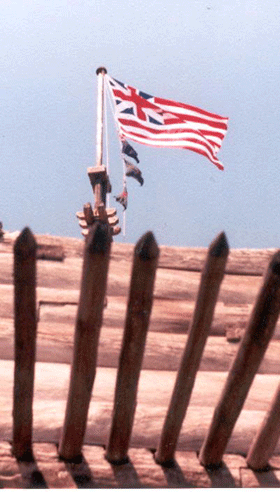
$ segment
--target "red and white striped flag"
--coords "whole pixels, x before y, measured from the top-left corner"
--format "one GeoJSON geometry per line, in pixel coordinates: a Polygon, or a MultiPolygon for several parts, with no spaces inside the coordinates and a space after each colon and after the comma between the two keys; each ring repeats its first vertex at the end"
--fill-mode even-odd
{"type": "Polygon", "coordinates": [[[120,136],[125,137],[142,144],[159,147],[182,148],[192,150],[205,156],[220,169],[225,169],[216,156],[227,130],[228,118],[204,111],[196,107],[152,96],[116,80],[106,75],[115,105],[115,113],[119,128],[120,136]]]}

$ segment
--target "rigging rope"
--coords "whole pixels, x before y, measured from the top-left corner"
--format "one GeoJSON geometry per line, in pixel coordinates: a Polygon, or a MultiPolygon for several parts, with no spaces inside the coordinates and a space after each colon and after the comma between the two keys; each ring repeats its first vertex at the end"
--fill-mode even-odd
{"type": "MultiPolygon", "coordinates": [[[[127,183],[126,178],[126,171],[124,158],[122,154],[122,144],[120,136],[119,127],[117,119],[114,112],[113,105],[112,96],[108,80],[107,75],[105,75],[105,91],[107,96],[109,100],[110,107],[113,117],[114,122],[116,127],[120,149],[121,158],[123,163],[123,188],[125,188],[127,183]]],[[[124,208],[123,213],[123,235],[125,238],[126,230],[126,211],[124,208]]],[[[107,113],[106,115],[106,126],[107,124],[107,113]]],[[[106,134],[107,132],[107,127],[106,129],[106,134]]]]}
{"type": "Polygon", "coordinates": [[[117,118],[116,118],[113,106],[113,104],[111,92],[106,74],[105,77],[106,84],[105,84],[107,96],[109,100],[110,106],[110,107],[115,125],[118,137],[118,139],[120,147],[121,158],[123,161],[122,150],[122,145],[120,135],[119,126],[117,118]]]}
{"type": "MultiPolygon", "coordinates": [[[[104,104],[105,124],[105,138],[106,158],[106,166],[108,177],[110,173],[109,164],[109,154],[108,135],[108,129],[107,110],[106,97],[104,97],[104,104]]],[[[106,208],[109,208],[110,206],[110,194],[108,193],[106,193],[106,208]]]]}

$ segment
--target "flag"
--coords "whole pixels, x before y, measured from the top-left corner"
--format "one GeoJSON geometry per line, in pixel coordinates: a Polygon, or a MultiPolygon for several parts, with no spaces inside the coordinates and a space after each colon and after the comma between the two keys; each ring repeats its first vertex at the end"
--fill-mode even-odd
{"type": "Polygon", "coordinates": [[[125,154],[130,157],[134,158],[138,164],[140,162],[138,158],[138,154],[137,153],[131,145],[127,142],[125,138],[121,138],[122,142],[122,153],[125,154]]]}
{"type": "Polygon", "coordinates": [[[126,176],[135,178],[140,184],[142,186],[144,182],[141,171],[140,170],[137,166],[124,159],[124,160],[126,167],[126,176]]]}
{"type": "Polygon", "coordinates": [[[127,205],[128,193],[126,187],[124,187],[123,192],[117,196],[115,196],[116,201],[120,203],[124,208],[125,211],[127,207],[127,205]]]}
{"type": "Polygon", "coordinates": [[[227,130],[228,118],[217,115],[183,103],[178,103],[173,101],[152,96],[112,78],[106,75],[115,105],[115,110],[121,138],[128,138],[136,142],[152,146],[190,149],[206,157],[221,170],[223,166],[216,156],[227,130]]]}

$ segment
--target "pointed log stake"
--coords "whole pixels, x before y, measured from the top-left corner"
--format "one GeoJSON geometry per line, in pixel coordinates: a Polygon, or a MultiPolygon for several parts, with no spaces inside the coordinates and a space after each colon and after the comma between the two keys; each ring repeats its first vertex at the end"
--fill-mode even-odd
{"type": "Polygon", "coordinates": [[[135,247],[129,298],[126,316],[124,335],[121,349],[115,394],[113,414],[111,430],[106,455],[107,460],[112,463],[117,464],[124,463],[128,461],[127,455],[136,405],[137,388],[141,369],[146,338],[152,306],[154,281],[159,253],[158,247],[152,232],[148,232],[141,237],[135,247]]]}
{"type": "Polygon", "coordinates": [[[88,225],[89,225],[93,224],[94,220],[94,217],[92,207],[90,203],[88,202],[89,203],[85,204],[83,209],[84,215],[85,220],[88,225]]]}
{"type": "Polygon", "coordinates": [[[175,451],[181,428],[183,423],[202,355],[208,334],[210,330],[216,303],[220,287],[224,274],[225,267],[229,250],[226,235],[222,232],[210,245],[205,265],[201,276],[201,280],[194,313],[187,343],[183,355],[169,407],[165,420],[157,452],[155,458],[157,463],[164,464],[171,464],[174,460],[175,451]]]}
{"type": "Polygon", "coordinates": [[[230,369],[226,383],[219,402],[216,407],[208,433],[200,452],[199,459],[202,465],[210,467],[217,467],[221,465],[223,454],[226,448],[228,441],[241,410],[255,375],[261,362],[274,330],[280,310],[280,250],[278,250],[271,260],[262,286],[259,293],[246,330],[235,359],[230,369]]]}
{"type": "Polygon", "coordinates": [[[14,397],[13,406],[13,440],[12,447],[13,453],[17,459],[28,460],[32,460],[32,433],[33,415],[32,411],[34,382],[35,355],[36,347],[36,329],[37,325],[36,316],[36,242],[32,233],[29,228],[25,228],[18,237],[14,245],[14,315],[15,337],[14,397]]]}
{"type": "Polygon", "coordinates": [[[67,405],[65,419],[59,449],[59,455],[66,460],[71,460],[80,455],[86,428],[87,417],[96,370],[98,343],[102,319],[110,253],[111,237],[108,225],[96,222],[90,229],[86,240],[80,296],[75,329],[74,351],[67,405]]]}
{"type": "Polygon", "coordinates": [[[268,467],[268,463],[276,447],[280,434],[280,384],[275,393],[273,400],[260,428],[255,437],[249,450],[246,460],[249,467],[256,471],[266,470],[268,467]]]}

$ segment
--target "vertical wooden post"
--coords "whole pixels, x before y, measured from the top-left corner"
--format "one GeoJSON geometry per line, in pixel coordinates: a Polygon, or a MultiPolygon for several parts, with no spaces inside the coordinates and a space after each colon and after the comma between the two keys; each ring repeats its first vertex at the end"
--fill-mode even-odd
{"type": "Polygon", "coordinates": [[[97,78],[97,117],[96,140],[96,166],[102,166],[103,150],[103,125],[104,103],[104,76],[106,75],[107,71],[105,67],[100,67],[96,70],[97,78]]]}
{"type": "Polygon", "coordinates": [[[184,351],[168,411],[165,420],[156,456],[156,461],[161,464],[173,463],[174,456],[178,439],[189,402],[205,344],[210,329],[218,295],[223,276],[229,250],[227,240],[225,234],[221,233],[210,245],[205,265],[202,274],[194,313],[187,343],[184,351]]]}
{"type": "Polygon", "coordinates": [[[80,455],[86,428],[87,417],[96,370],[98,343],[102,319],[108,271],[111,240],[109,225],[105,223],[95,222],[93,226],[89,228],[89,233],[86,241],[79,303],[75,329],[74,351],[65,420],[59,447],[59,455],[66,460],[71,460],[80,455]]]}
{"type": "Polygon", "coordinates": [[[140,238],[135,247],[129,298],[128,303],[126,317],[124,334],[120,356],[115,393],[114,405],[112,423],[106,455],[107,460],[115,464],[124,463],[128,461],[127,453],[132,429],[135,410],[138,385],[150,315],[152,307],[153,291],[156,270],[159,252],[158,246],[152,233],[148,232],[140,238]]]}
{"type": "Polygon", "coordinates": [[[272,335],[276,324],[280,309],[280,250],[278,250],[271,260],[261,289],[258,296],[245,333],[237,354],[229,372],[227,380],[219,402],[216,407],[207,436],[202,446],[199,457],[200,462],[205,466],[220,466],[222,457],[235,424],[240,413],[251,384],[257,371],[272,335]]]}
{"type": "Polygon", "coordinates": [[[15,356],[14,379],[13,414],[13,440],[12,447],[13,453],[17,459],[27,460],[31,460],[32,456],[32,435],[33,413],[32,408],[33,402],[34,380],[35,357],[36,349],[36,329],[37,325],[36,314],[36,242],[32,233],[29,228],[25,228],[18,237],[14,246],[14,315],[15,337],[15,356]]]}
{"type": "Polygon", "coordinates": [[[248,466],[254,470],[265,470],[268,466],[268,462],[274,451],[280,436],[280,384],[275,393],[273,400],[260,428],[251,445],[246,459],[248,466]]]}
{"type": "Polygon", "coordinates": [[[92,207],[90,203],[86,203],[83,208],[84,216],[86,222],[88,226],[92,225],[94,221],[94,217],[92,207]]]}
{"type": "MultiPolygon", "coordinates": [[[[106,75],[107,71],[105,67],[100,67],[96,70],[97,78],[97,117],[96,140],[96,168],[102,168],[103,154],[103,138],[104,116],[104,76],[106,75]]],[[[96,174],[95,178],[96,180],[93,188],[94,192],[95,200],[94,209],[98,210],[99,206],[102,205],[105,207],[106,202],[107,184],[107,175],[100,173],[101,174],[96,174]]]]}

